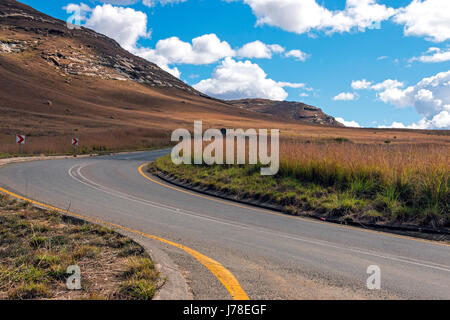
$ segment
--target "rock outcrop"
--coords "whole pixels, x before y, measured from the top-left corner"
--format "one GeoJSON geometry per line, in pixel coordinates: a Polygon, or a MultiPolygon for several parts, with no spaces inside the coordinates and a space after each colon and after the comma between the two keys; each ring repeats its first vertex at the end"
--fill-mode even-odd
{"type": "Polygon", "coordinates": [[[322,125],[340,127],[344,127],[344,125],[337,121],[335,118],[324,113],[320,108],[312,106],[299,102],[279,101],[275,101],[264,99],[244,99],[242,100],[232,100],[227,102],[233,105],[245,109],[266,114],[270,114],[278,117],[304,121],[307,122],[322,125]]]}

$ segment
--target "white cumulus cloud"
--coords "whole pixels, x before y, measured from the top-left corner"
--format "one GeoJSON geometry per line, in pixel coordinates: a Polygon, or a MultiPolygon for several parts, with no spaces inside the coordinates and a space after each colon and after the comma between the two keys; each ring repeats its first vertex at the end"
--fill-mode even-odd
{"type": "Polygon", "coordinates": [[[390,103],[398,107],[404,107],[411,106],[415,108],[418,113],[425,117],[417,123],[413,124],[407,127],[413,128],[430,129],[434,128],[441,129],[450,129],[450,70],[448,71],[439,73],[430,77],[424,78],[415,85],[403,89],[397,88],[389,88],[379,93],[380,99],[386,103],[390,103]]]}
{"type": "Polygon", "coordinates": [[[279,53],[284,52],[285,49],[279,45],[276,44],[272,45],[268,45],[258,40],[257,41],[251,42],[246,44],[241,48],[237,51],[236,55],[240,57],[247,58],[265,58],[269,59],[272,58],[273,53],[279,53]]]}
{"type": "Polygon", "coordinates": [[[211,78],[203,80],[193,86],[196,89],[207,94],[218,98],[225,99],[258,98],[263,98],[275,100],[285,100],[289,94],[282,87],[303,87],[305,84],[297,84],[285,82],[277,82],[267,77],[267,75],[260,66],[250,61],[237,61],[227,56],[214,71],[211,78]]]}
{"type": "Polygon", "coordinates": [[[284,30],[301,34],[316,30],[324,31],[328,33],[341,32],[348,32],[354,29],[361,31],[375,26],[376,24],[388,19],[395,14],[396,10],[376,3],[376,0],[347,0],[345,9],[332,11],[319,4],[314,0],[244,0],[244,2],[250,6],[257,19],[257,24],[261,25],[265,24],[282,28],[284,30]]]}
{"type": "Polygon", "coordinates": [[[446,0],[413,0],[409,5],[401,9],[395,17],[394,20],[396,23],[404,25],[404,33],[408,36],[423,36],[432,41],[441,42],[450,39],[450,1],[446,0]]]}
{"type": "Polygon", "coordinates": [[[296,59],[297,60],[304,62],[310,56],[300,50],[296,49],[295,50],[291,50],[285,53],[285,56],[289,58],[290,57],[292,57],[296,59]]]}
{"type": "Polygon", "coordinates": [[[345,118],[337,117],[336,120],[341,123],[345,125],[347,127],[357,127],[357,128],[361,127],[358,122],[354,121],[347,121],[343,119],[345,118]]]}
{"type": "Polygon", "coordinates": [[[284,82],[281,81],[277,82],[278,85],[282,87],[297,88],[305,88],[305,84],[303,83],[298,83],[284,82]]]}
{"type": "Polygon", "coordinates": [[[450,113],[447,111],[443,111],[430,119],[424,118],[417,122],[409,125],[406,125],[400,122],[394,122],[390,125],[386,126],[384,125],[378,127],[380,128],[396,128],[403,129],[401,128],[414,129],[450,129],[450,113]]]}
{"type": "MultiPolygon", "coordinates": [[[[241,0],[250,6],[257,19],[257,25],[268,25],[278,27],[286,31],[300,34],[321,31],[329,34],[338,32],[363,31],[367,29],[380,28],[380,23],[391,19],[396,23],[404,26],[404,35],[409,36],[422,36],[431,41],[440,42],[450,39],[450,0],[413,0],[407,5],[397,9],[381,4],[379,0],[347,0],[344,10],[329,10],[321,3],[324,1],[310,0],[241,0]]],[[[235,0],[223,0],[229,2],[235,0]]]]}
{"type": "Polygon", "coordinates": [[[365,89],[371,88],[370,87],[372,83],[366,80],[367,79],[361,79],[363,80],[352,81],[351,86],[354,90],[358,90],[365,89]]]}
{"type": "Polygon", "coordinates": [[[442,49],[434,47],[431,47],[422,55],[418,57],[414,57],[409,60],[409,62],[419,61],[425,63],[436,63],[450,61],[450,48],[442,49]]]}
{"type": "Polygon", "coordinates": [[[227,42],[221,40],[214,34],[208,34],[192,39],[192,43],[185,42],[176,37],[173,37],[157,41],[155,50],[156,54],[165,57],[170,63],[183,64],[192,64],[197,65],[214,63],[223,58],[229,56],[233,56],[235,53],[227,42]]]}
{"type": "Polygon", "coordinates": [[[369,87],[371,89],[378,91],[383,90],[394,89],[399,88],[404,86],[404,83],[400,82],[401,81],[390,79],[388,79],[380,83],[375,84],[369,87]]]}
{"type": "MultiPolygon", "coordinates": [[[[407,125],[397,121],[388,126],[380,126],[380,128],[401,128],[424,129],[450,129],[450,119],[449,115],[450,109],[450,70],[423,79],[416,84],[405,88],[405,84],[397,80],[389,79],[375,84],[364,79],[352,82],[352,89],[365,89],[377,91],[377,97],[383,102],[392,104],[397,107],[414,107],[419,114],[424,116],[419,122],[407,125]]],[[[437,50],[430,50],[436,53],[437,50]]]]}
{"type": "Polygon", "coordinates": [[[284,53],[284,48],[277,44],[267,45],[260,41],[256,41],[245,44],[241,49],[232,49],[230,45],[225,41],[221,41],[215,34],[207,34],[193,39],[191,43],[183,41],[176,37],[159,40],[154,49],[148,48],[141,48],[135,51],[134,53],[144,58],[157,64],[165,70],[179,77],[179,70],[175,67],[170,67],[171,65],[180,64],[186,64],[201,65],[215,63],[227,57],[252,58],[271,58],[273,54],[284,53]]]}
{"type": "Polygon", "coordinates": [[[86,21],[85,26],[114,39],[126,50],[133,51],[139,38],[149,36],[149,32],[147,28],[147,15],[141,11],[137,11],[131,8],[115,7],[109,4],[105,4],[101,6],[99,5],[92,9],[92,11],[89,17],[86,21]]]}
{"type": "Polygon", "coordinates": [[[343,92],[341,93],[340,93],[333,98],[333,100],[338,101],[350,101],[355,99],[355,94],[351,93],[343,92]]]}
{"type": "Polygon", "coordinates": [[[384,80],[383,82],[378,83],[374,83],[365,79],[360,80],[352,81],[351,86],[354,90],[374,90],[381,93],[378,94],[378,96],[382,101],[387,102],[386,100],[401,99],[403,95],[403,90],[399,89],[403,87],[404,83],[397,80],[391,79],[384,80]]]}
{"type": "Polygon", "coordinates": [[[400,122],[395,121],[390,125],[381,125],[377,127],[380,128],[386,128],[403,129],[408,127],[404,125],[404,124],[400,122]]]}

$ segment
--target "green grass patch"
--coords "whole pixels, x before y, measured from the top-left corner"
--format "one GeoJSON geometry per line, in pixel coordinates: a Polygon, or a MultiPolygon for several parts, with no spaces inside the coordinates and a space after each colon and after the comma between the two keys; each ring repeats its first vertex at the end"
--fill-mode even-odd
{"type": "Polygon", "coordinates": [[[282,165],[277,176],[260,176],[258,165],[174,165],[169,156],[158,158],[149,170],[160,170],[179,180],[208,189],[223,192],[241,199],[255,199],[260,201],[283,206],[286,211],[293,214],[302,214],[336,218],[344,221],[353,221],[377,223],[414,224],[435,227],[449,227],[450,182],[448,171],[430,172],[429,176],[423,176],[423,172],[390,180],[384,178],[385,174],[376,167],[371,168],[355,167],[354,169],[337,163],[327,163],[322,161],[312,162],[305,166],[282,165]]]}
{"type": "Polygon", "coordinates": [[[132,258],[127,261],[127,268],[124,274],[125,282],[120,286],[118,295],[121,299],[134,300],[148,300],[153,297],[157,288],[156,286],[159,275],[150,259],[146,258],[132,258]]]}

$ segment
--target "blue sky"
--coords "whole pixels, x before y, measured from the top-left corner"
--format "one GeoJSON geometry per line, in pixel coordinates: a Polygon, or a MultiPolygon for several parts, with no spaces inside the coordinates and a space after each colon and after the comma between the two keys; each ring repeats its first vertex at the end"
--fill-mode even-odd
{"type": "Polygon", "coordinates": [[[371,127],[387,126],[437,129],[450,129],[450,0],[395,0],[390,1],[362,0],[176,0],[56,1],[23,0],[26,4],[55,17],[65,20],[76,17],[81,20],[72,20],[116,39],[123,47],[156,63],[207,94],[223,98],[259,97],[303,102],[320,107],[326,112],[350,124],[371,127]],[[197,46],[191,41],[198,37],[197,46]]]}

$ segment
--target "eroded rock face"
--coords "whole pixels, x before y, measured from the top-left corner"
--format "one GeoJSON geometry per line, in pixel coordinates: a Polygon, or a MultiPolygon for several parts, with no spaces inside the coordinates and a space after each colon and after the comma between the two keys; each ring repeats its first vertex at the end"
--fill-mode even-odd
{"type": "Polygon", "coordinates": [[[68,27],[66,22],[50,17],[14,0],[1,0],[0,5],[0,54],[19,54],[25,52],[40,51],[40,57],[52,66],[64,76],[85,76],[124,81],[135,81],[152,87],[169,88],[177,88],[196,95],[202,95],[198,91],[164,71],[155,64],[134,55],[121,48],[117,42],[105,36],[83,27],[72,29],[68,27]]]}
{"type": "Polygon", "coordinates": [[[14,43],[0,41],[0,51],[2,52],[9,53],[16,52],[20,52],[21,50],[21,46],[18,46],[18,44],[14,43]]]}
{"type": "Polygon", "coordinates": [[[91,53],[89,49],[82,46],[75,48],[71,46],[57,50],[45,50],[41,52],[41,57],[54,67],[59,70],[65,75],[80,75],[104,79],[123,80],[121,81],[132,80],[136,80],[128,75],[127,70],[124,71],[118,63],[112,66],[110,60],[104,57],[97,55],[91,53]]]}
{"type": "Polygon", "coordinates": [[[0,52],[5,53],[20,53],[25,51],[28,49],[36,47],[38,43],[38,41],[29,41],[18,39],[11,38],[13,39],[4,38],[6,39],[0,39],[0,52]]]}
{"type": "Polygon", "coordinates": [[[227,101],[233,105],[245,109],[267,114],[270,114],[278,117],[299,120],[316,124],[339,127],[343,127],[344,125],[340,123],[334,118],[324,113],[320,108],[304,104],[299,102],[275,101],[264,99],[244,99],[242,100],[237,100],[227,101]]]}

